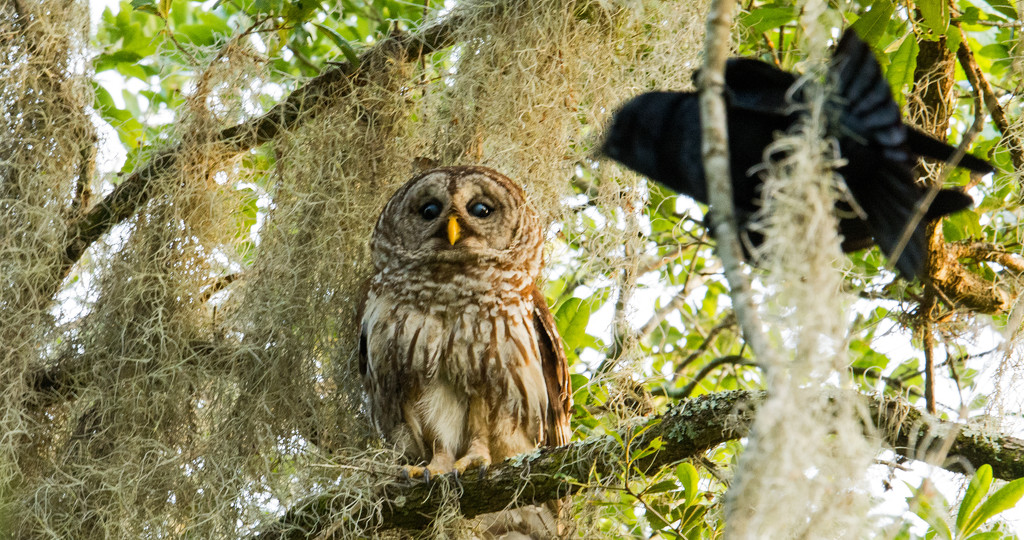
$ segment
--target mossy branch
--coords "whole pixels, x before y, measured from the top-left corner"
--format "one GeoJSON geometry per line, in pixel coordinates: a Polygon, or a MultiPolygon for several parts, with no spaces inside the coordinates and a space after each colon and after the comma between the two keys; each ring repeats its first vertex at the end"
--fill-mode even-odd
{"type": "MultiPolygon", "coordinates": [[[[374,69],[398,59],[414,59],[452,45],[453,31],[462,22],[459,16],[448,16],[413,33],[394,33],[360,55],[357,63],[345,62],[333,65],[295,90],[284,100],[259,117],[222,130],[214,140],[206,142],[220,153],[236,155],[268,142],[281,133],[295,128],[351,93],[352,89],[366,83],[374,69]]],[[[108,232],[112,227],[136,214],[151,197],[153,183],[176,169],[183,151],[181,144],[154,152],[149,160],[123,179],[112,192],[68,225],[68,238],[58,280],[63,280],[91,244],[108,232]]]]}
{"type": "MultiPolygon", "coordinates": [[[[543,448],[495,466],[482,479],[475,472],[457,481],[447,477],[435,479],[433,485],[397,481],[381,486],[376,503],[355,501],[329,490],[310,498],[288,511],[284,517],[259,533],[256,538],[289,539],[313,536],[332,537],[332,531],[373,528],[398,528],[417,529],[426,527],[444,505],[457,503],[463,516],[470,517],[523,504],[537,504],[601,485],[592,483],[594,478],[616,478],[623,469],[628,456],[640,455],[645,450],[659,445],[661,449],[631,463],[636,470],[650,472],[685,459],[695,458],[716,445],[747,436],[757,407],[767,395],[757,391],[731,391],[704,395],[671,408],[667,413],[620,431],[618,437],[596,436],[560,448],[543,448]]],[[[874,399],[870,402],[871,417],[885,445],[906,458],[928,460],[956,473],[988,462],[997,478],[1010,479],[1024,477],[1024,440],[978,431],[959,424],[930,418],[901,400],[874,399]],[[948,457],[931,455],[948,447],[948,457]]],[[[868,399],[860,394],[843,394],[844,399],[868,399]]]]}

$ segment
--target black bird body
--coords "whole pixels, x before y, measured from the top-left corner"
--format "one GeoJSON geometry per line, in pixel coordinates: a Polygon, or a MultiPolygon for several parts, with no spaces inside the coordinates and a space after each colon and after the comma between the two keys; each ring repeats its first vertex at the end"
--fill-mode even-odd
{"type": "MultiPolygon", "coordinates": [[[[852,251],[878,244],[887,256],[891,256],[926,189],[915,183],[913,169],[919,156],[946,161],[956,149],[906,125],[877,62],[867,45],[849,29],[839,42],[828,72],[834,90],[825,107],[829,117],[827,135],[836,139],[844,164],[837,169],[863,215],[857,213],[844,202],[837,203],[844,251],[852,251]]],[[[802,87],[794,87],[798,77],[759,60],[735,57],[727,62],[725,76],[730,162],[736,214],[748,241],[756,248],[763,239],[746,228],[753,215],[760,210],[762,179],[756,171],[763,162],[765,149],[779,134],[794,126],[806,112],[800,105],[805,99],[802,87]]],[[[601,151],[607,156],[672,189],[707,205],[708,199],[701,150],[701,122],[696,92],[650,92],[631,99],[615,114],[601,151]]],[[[948,189],[940,190],[895,264],[907,278],[919,275],[925,262],[925,222],[972,206],[972,199],[962,192],[948,189]]],[[[994,169],[986,161],[966,154],[957,165],[986,174],[994,169]]]]}

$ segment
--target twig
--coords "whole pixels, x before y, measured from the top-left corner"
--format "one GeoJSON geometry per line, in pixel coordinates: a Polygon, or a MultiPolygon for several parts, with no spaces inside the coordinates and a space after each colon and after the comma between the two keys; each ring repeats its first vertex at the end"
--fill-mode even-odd
{"type": "Polygon", "coordinates": [[[736,325],[735,313],[731,312],[721,320],[712,328],[699,346],[694,350],[681,362],[676,366],[675,371],[677,375],[681,374],[683,370],[698,358],[705,353],[719,333],[736,325]]]}
{"type": "Polygon", "coordinates": [[[1005,112],[983,72],[979,66],[969,46],[967,38],[957,22],[961,40],[957,52],[957,57],[973,89],[982,96],[987,109],[997,127],[1007,141],[1006,146],[1010,152],[1011,159],[1016,169],[1024,168],[1024,154],[1019,137],[1013,131],[1005,112]]]}
{"type": "Polygon", "coordinates": [[[778,51],[767,32],[762,32],[762,36],[771,54],[773,62],[775,66],[781,68],[781,60],[779,56],[778,51]]]}
{"type": "Polygon", "coordinates": [[[756,358],[762,362],[768,358],[770,348],[759,316],[753,303],[749,280],[744,274],[740,262],[743,258],[739,242],[738,229],[733,202],[727,134],[727,116],[723,95],[725,86],[724,75],[725,60],[728,55],[734,0],[713,0],[710,7],[705,38],[705,60],[699,83],[699,95],[702,126],[702,150],[715,236],[731,293],[734,309],[745,339],[750,345],[756,358]]]}
{"type": "Polygon", "coordinates": [[[636,273],[641,276],[647,273],[659,270],[680,257],[684,251],[696,245],[696,243],[679,244],[662,257],[653,257],[645,263],[639,266],[636,273]]]}
{"type": "Polygon", "coordinates": [[[91,184],[95,170],[98,138],[94,131],[90,134],[91,144],[83,145],[80,152],[81,163],[79,164],[78,173],[73,196],[69,210],[69,216],[78,216],[84,209],[89,207],[92,195],[91,184]]]}
{"type": "Polygon", "coordinates": [[[643,341],[650,337],[653,333],[669,315],[680,310],[684,307],[686,299],[692,291],[696,282],[696,286],[703,285],[707,280],[706,276],[701,275],[698,280],[694,280],[695,270],[697,259],[696,253],[692,260],[681,290],[675,294],[669,302],[654,313],[650,319],[642,326],[636,336],[639,341],[643,341]]]}
{"type": "Polygon", "coordinates": [[[1015,273],[1024,273],[1024,257],[1017,253],[1006,252],[1003,247],[992,243],[968,241],[966,242],[957,242],[950,245],[951,250],[956,258],[970,258],[980,261],[994,262],[1015,273]]]}
{"type": "Polygon", "coordinates": [[[924,311],[923,332],[922,338],[925,361],[925,391],[926,409],[931,414],[936,414],[935,387],[934,336],[930,319],[930,308],[934,306],[934,296],[930,295],[924,311]]]}
{"type": "Polygon", "coordinates": [[[168,27],[169,22],[165,17],[164,20],[165,25],[161,32],[166,35],[175,47],[189,60],[190,64],[194,67],[199,65],[198,59],[182,46],[175,37],[173,31],[168,27]]]}
{"type": "Polygon", "coordinates": [[[240,271],[222,276],[213,281],[200,295],[198,301],[201,303],[205,303],[214,295],[224,289],[239,278],[242,274],[240,271]]]}
{"type": "Polygon", "coordinates": [[[756,362],[738,355],[731,355],[715,359],[710,362],[701,369],[694,378],[683,387],[679,389],[669,388],[665,388],[664,392],[667,397],[678,400],[687,399],[693,392],[699,383],[713,371],[724,365],[745,366],[760,366],[756,362]]]}
{"type": "Polygon", "coordinates": [[[950,18],[950,22],[955,24],[958,26],[962,23],[966,22],[967,24],[1003,28],[1020,28],[1024,27],[1024,21],[1006,21],[984,20],[976,20],[966,21],[958,17],[950,18]]]}
{"type": "Polygon", "coordinates": [[[906,386],[903,381],[898,378],[887,376],[880,373],[875,373],[878,368],[857,368],[855,367],[850,370],[855,375],[866,377],[870,377],[884,382],[896,388],[900,394],[905,393],[916,398],[924,397],[922,393],[914,388],[906,386]]]}

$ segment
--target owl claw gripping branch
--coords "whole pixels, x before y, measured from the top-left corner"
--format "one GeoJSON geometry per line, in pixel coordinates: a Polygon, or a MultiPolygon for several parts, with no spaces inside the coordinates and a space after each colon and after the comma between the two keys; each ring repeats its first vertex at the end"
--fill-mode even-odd
{"type": "Polygon", "coordinates": [[[374,270],[362,308],[359,358],[370,417],[381,434],[415,464],[405,466],[403,476],[426,479],[451,472],[461,475],[473,468],[485,469],[493,462],[546,445],[565,445],[569,438],[570,389],[566,359],[551,314],[536,284],[542,265],[543,228],[520,187],[498,172],[483,167],[446,167],[420,173],[398,190],[381,213],[371,240],[374,270]]]}

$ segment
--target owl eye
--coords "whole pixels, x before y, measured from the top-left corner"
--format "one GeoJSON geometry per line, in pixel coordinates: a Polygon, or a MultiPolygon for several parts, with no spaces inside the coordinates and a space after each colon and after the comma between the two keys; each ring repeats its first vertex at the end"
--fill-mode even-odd
{"type": "Polygon", "coordinates": [[[419,212],[422,218],[429,221],[437,218],[441,213],[441,204],[435,201],[433,201],[426,204],[419,209],[419,212]]]}
{"type": "Polygon", "coordinates": [[[493,210],[491,206],[481,202],[475,202],[467,206],[467,210],[469,213],[471,215],[478,218],[485,218],[490,215],[493,210]]]}

